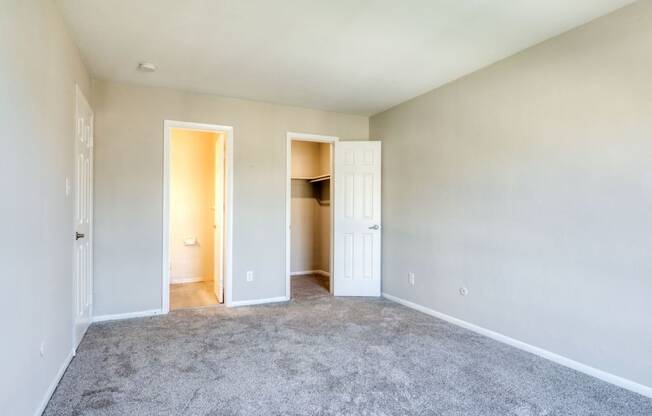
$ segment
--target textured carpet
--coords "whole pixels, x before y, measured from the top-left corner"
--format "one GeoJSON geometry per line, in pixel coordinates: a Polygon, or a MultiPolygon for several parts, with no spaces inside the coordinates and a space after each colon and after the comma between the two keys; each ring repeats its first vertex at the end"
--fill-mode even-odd
{"type": "Polygon", "coordinates": [[[308,299],[316,297],[328,296],[330,294],[329,289],[329,276],[313,275],[305,275],[303,276],[293,276],[291,279],[291,297],[294,299],[308,299]]]}
{"type": "Polygon", "coordinates": [[[173,312],[166,316],[93,324],[45,411],[45,415],[483,415],[652,415],[652,400],[613,386],[524,352],[382,299],[333,298],[329,296],[312,296],[287,303],[231,309],[219,307],[173,312]]]}

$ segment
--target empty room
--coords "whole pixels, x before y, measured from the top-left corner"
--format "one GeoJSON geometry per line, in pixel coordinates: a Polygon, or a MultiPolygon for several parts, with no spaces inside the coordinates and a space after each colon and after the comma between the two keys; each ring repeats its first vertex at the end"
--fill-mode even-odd
{"type": "Polygon", "coordinates": [[[652,4],[652,0],[367,0],[355,1],[237,0],[0,0],[0,119],[2,126],[0,228],[2,232],[0,271],[5,297],[0,307],[0,414],[13,416],[222,415],[652,416],[652,4]]]}

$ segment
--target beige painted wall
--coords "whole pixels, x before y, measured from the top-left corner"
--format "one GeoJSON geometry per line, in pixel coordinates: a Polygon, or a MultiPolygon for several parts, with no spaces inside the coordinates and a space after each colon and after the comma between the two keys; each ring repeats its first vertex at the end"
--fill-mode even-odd
{"type": "MultiPolygon", "coordinates": [[[[321,203],[316,205],[317,213],[315,217],[316,224],[315,226],[317,243],[315,249],[316,269],[328,272],[330,272],[331,234],[331,219],[330,188],[331,180],[320,182],[320,186],[316,188],[316,198],[322,201],[329,201],[329,204],[321,203]]],[[[324,143],[320,143],[319,160],[320,172],[331,174],[332,169],[332,145],[324,143]]]]}
{"type": "Polygon", "coordinates": [[[79,84],[86,97],[90,99],[90,82],[87,72],[56,8],[50,1],[3,1],[0,10],[0,123],[2,127],[0,161],[0,187],[3,191],[0,207],[0,226],[3,236],[0,247],[3,300],[0,304],[0,314],[4,317],[2,323],[2,353],[0,357],[0,413],[8,415],[31,415],[36,414],[56,376],[72,352],[72,293],[73,195],[65,196],[65,178],[73,178],[75,97],[75,83],[79,84]],[[42,358],[38,352],[42,342],[45,354],[42,358]]]}
{"type": "Polygon", "coordinates": [[[652,332],[650,328],[652,284],[652,105],[652,54],[646,53],[652,45],[652,2],[644,0],[371,118],[371,136],[383,140],[383,291],[626,378],[652,387],[652,332]],[[408,285],[407,272],[416,272],[416,286],[408,285]],[[459,296],[459,287],[468,287],[468,297],[459,296]]]}
{"type": "MultiPolygon", "coordinates": [[[[316,203],[315,227],[316,237],[315,253],[314,257],[316,261],[315,269],[330,272],[331,237],[331,203],[316,203]]],[[[330,181],[323,181],[317,192],[321,194],[316,197],[322,201],[330,201],[330,181]]]]}
{"type": "Polygon", "coordinates": [[[331,174],[332,168],[332,145],[327,143],[319,143],[319,172],[325,174],[331,174]]]}
{"type": "Polygon", "coordinates": [[[315,197],[313,185],[305,180],[292,180],[291,199],[291,272],[300,272],[312,270],[316,270],[317,262],[316,254],[318,242],[316,238],[317,233],[318,215],[318,203],[315,197]]]}
{"type": "Polygon", "coordinates": [[[301,178],[308,178],[322,175],[330,173],[330,165],[329,152],[330,144],[306,141],[292,140],[292,177],[301,178]]]}
{"type": "Polygon", "coordinates": [[[170,284],[192,281],[213,281],[215,207],[218,206],[215,199],[216,171],[216,157],[217,133],[178,129],[173,129],[171,136],[170,163],[170,284]],[[196,245],[185,245],[187,239],[195,239],[196,245]]]}
{"type": "Polygon", "coordinates": [[[163,121],[167,119],[234,126],[234,198],[233,284],[234,300],[264,299],[285,296],[285,242],[286,134],[291,131],[338,136],[343,140],[368,138],[369,119],[364,117],[157,88],[142,87],[102,81],[93,81],[93,104],[96,120],[95,171],[95,251],[95,278],[96,314],[123,313],[161,308],[162,239],[163,121]],[[254,271],[254,281],[246,282],[247,270],[254,271]]]}

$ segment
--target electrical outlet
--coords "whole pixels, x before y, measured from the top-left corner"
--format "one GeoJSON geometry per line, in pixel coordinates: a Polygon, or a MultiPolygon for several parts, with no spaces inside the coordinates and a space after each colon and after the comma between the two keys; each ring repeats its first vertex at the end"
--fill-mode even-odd
{"type": "Polygon", "coordinates": [[[246,276],[246,281],[248,282],[252,282],[254,277],[254,275],[253,271],[247,271],[246,276]]]}
{"type": "Polygon", "coordinates": [[[45,353],[45,341],[42,341],[40,345],[40,347],[39,352],[41,357],[44,357],[45,353]]]}
{"type": "Polygon", "coordinates": [[[468,289],[465,287],[461,287],[459,290],[459,292],[461,296],[465,296],[468,295],[468,289]]]}
{"type": "Polygon", "coordinates": [[[414,286],[415,284],[415,274],[413,272],[409,272],[408,275],[408,281],[410,285],[414,286]]]}

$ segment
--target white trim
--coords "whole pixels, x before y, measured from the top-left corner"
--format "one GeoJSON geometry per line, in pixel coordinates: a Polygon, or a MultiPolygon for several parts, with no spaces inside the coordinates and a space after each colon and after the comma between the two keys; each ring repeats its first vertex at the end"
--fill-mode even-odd
{"type": "MultiPolygon", "coordinates": [[[[292,177],[291,170],[292,164],[291,145],[293,140],[326,143],[331,143],[331,179],[330,194],[331,236],[330,241],[331,245],[330,252],[330,269],[333,270],[333,243],[333,219],[334,193],[333,179],[335,175],[334,166],[334,144],[339,141],[339,137],[322,135],[292,132],[288,131],[286,135],[286,248],[285,252],[286,256],[286,297],[289,301],[291,297],[291,227],[291,191],[292,177]]],[[[333,292],[333,278],[331,275],[329,286],[331,295],[333,292]]]]}
{"type": "Polygon", "coordinates": [[[279,297],[269,298],[263,299],[259,299],[239,301],[232,301],[227,307],[234,307],[247,306],[264,304],[269,303],[285,302],[289,300],[289,298],[284,296],[279,297]]]}
{"type": "Polygon", "coordinates": [[[94,316],[91,322],[99,322],[119,320],[146,317],[160,315],[165,313],[160,309],[156,309],[152,310],[149,310],[116,314],[104,315],[94,316]]]}
{"type": "Polygon", "coordinates": [[[47,390],[39,406],[36,410],[34,414],[36,416],[40,416],[44,411],[60,381],[72,360],[75,354],[75,350],[73,349],[64,360],[64,361],[55,376],[47,390]]]}
{"type": "Polygon", "coordinates": [[[465,321],[426,307],[397,297],[383,292],[382,296],[387,299],[398,303],[431,316],[435,317],[485,336],[527,352],[531,353],[561,365],[583,373],[619,387],[626,389],[647,397],[652,398],[652,388],[579,362],[555,353],[526,343],[510,337],[465,321]]]}
{"type": "Polygon", "coordinates": [[[298,271],[292,272],[290,273],[292,277],[308,275],[311,275],[315,274],[323,276],[330,277],[330,273],[323,270],[307,270],[303,271],[298,271]]]}
{"type": "Polygon", "coordinates": [[[215,181],[213,189],[215,193],[213,203],[214,201],[213,219],[214,223],[213,232],[213,291],[219,303],[224,303],[224,282],[225,266],[224,257],[226,209],[226,191],[225,187],[226,181],[226,139],[222,140],[216,140],[213,147],[213,153],[215,156],[215,168],[213,174],[215,181]],[[214,226],[219,224],[219,230],[214,226]]]}
{"type": "Polygon", "coordinates": [[[288,140],[307,141],[313,142],[332,143],[339,141],[339,138],[335,136],[331,136],[314,134],[303,133],[293,132],[288,131],[286,137],[287,135],[288,140]]]}
{"type": "Polygon", "coordinates": [[[169,216],[170,148],[170,129],[177,128],[211,132],[221,132],[225,134],[226,140],[226,172],[226,187],[225,191],[226,203],[226,231],[224,253],[224,269],[225,273],[223,290],[225,305],[230,307],[233,297],[232,273],[233,267],[233,218],[234,196],[233,188],[234,164],[234,128],[230,126],[225,126],[209,124],[168,120],[164,120],[163,190],[163,245],[162,268],[161,313],[169,313],[169,287],[170,283],[169,256],[169,216]]]}

